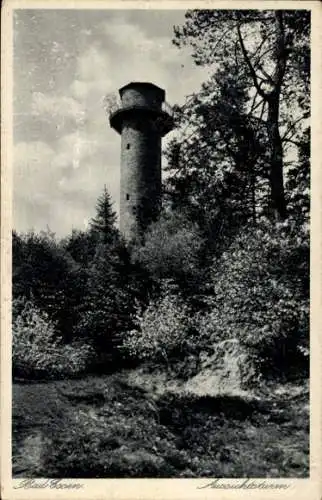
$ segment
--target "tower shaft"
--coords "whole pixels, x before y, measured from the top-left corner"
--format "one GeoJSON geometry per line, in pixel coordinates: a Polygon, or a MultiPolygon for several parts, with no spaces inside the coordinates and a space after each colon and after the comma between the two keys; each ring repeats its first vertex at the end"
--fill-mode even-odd
{"type": "Polygon", "coordinates": [[[121,178],[120,201],[120,229],[123,235],[129,240],[138,237],[140,237],[150,223],[157,218],[161,207],[161,137],[153,125],[153,121],[146,119],[141,122],[133,118],[124,120],[122,131],[121,144],[121,178]]]}
{"type": "Polygon", "coordinates": [[[161,138],[173,128],[173,121],[171,116],[161,108],[165,97],[164,90],[150,83],[131,83],[120,89],[121,107],[110,115],[110,124],[121,136],[121,175],[120,198],[120,229],[126,240],[140,239],[149,224],[157,218],[161,207],[161,138]]]}

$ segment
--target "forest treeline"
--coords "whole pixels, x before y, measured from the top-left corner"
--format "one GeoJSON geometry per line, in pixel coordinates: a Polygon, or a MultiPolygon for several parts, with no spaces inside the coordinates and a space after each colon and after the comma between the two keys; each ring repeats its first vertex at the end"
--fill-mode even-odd
{"type": "Polygon", "coordinates": [[[198,92],[186,98],[184,105],[174,107],[177,129],[165,152],[167,160],[162,214],[148,229],[143,241],[124,242],[116,227],[116,216],[106,187],[98,199],[95,215],[86,231],[74,230],[62,240],[48,232],[13,234],[13,371],[15,377],[38,378],[76,376],[86,372],[110,371],[143,363],[153,369],[159,367],[178,377],[189,378],[208,366],[220,366],[227,352],[238,366],[243,385],[269,378],[287,379],[307,376],[309,347],[309,223],[310,201],[310,13],[306,11],[228,11],[198,10],[187,12],[185,24],[175,28],[174,43],[179,47],[189,45],[196,64],[208,67],[211,75],[198,92]]]}

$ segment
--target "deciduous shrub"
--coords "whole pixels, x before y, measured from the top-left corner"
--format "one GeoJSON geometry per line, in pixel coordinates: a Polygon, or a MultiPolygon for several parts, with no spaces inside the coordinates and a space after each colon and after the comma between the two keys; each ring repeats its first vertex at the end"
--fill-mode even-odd
{"type": "Polygon", "coordinates": [[[177,293],[174,293],[166,289],[161,295],[161,297],[152,301],[143,313],[137,315],[137,328],[129,332],[126,337],[123,344],[123,350],[126,355],[141,360],[145,360],[164,363],[168,363],[172,359],[181,359],[193,352],[195,348],[195,337],[194,322],[190,315],[188,307],[183,301],[177,293]]]}
{"type": "Polygon", "coordinates": [[[201,269],[199,260],[203,241],[199,232],[196,224],[192,223],[185,215],[179,212],[172,212],[170,213],[163,213],[159,220],[151,225],[146,233],[144,245],[133,249],[133,259],[137,261],[147,269],[157,279],[174,279],[184,286],[194,285],[200,280],[201,269]]]}
{"type": "Polygon", "coordinates": [[[238,237],[228,251],[214,264],[212,273],[213,287],[213,296],[210,302],[210,312],[199,319],[200,344],[210,356],[214,355],[219,344],[228,339],[234,339],[240,344],[240,352],[248,352],[248,359],[257,375],[273,377],[280,376],[285,377],[305,375],[308,369],[309,323],[309,244],[304,228],[301,232],[289,222],[273,224],[264,221],[238,237]]]}
{"type": "Polygon", "coordinates": [[[12,333],[12,355],[13,373],[14,377],[21,377],[29,379],[50,378],[59,378],[65,376],[74,376],[83,373],[91,359],[92,353],[90,347],[84,344],[70,345],[64,345],[60,337],[57,336],[54,323],[50,321],[47,313],[41,311],[30,301],[19,299],[14,302],[14,309],[20,312],[14,315],[12,333]]]}
{"type": "Polygon", "coordinates": [[[13,233],[12,246],[13,270],[12,282],[14,299],[24,297],[31,299],[38,309],[47,313],[49,318],[55,323],[61,335],[66,343],[71,342],[73,337],[72,329],[78,318],[78,309],[83,297],[83,291],[86,280],[86,272],[71,256],[64,247],[51,233],[37,233],[19,234],[13,233]]]}

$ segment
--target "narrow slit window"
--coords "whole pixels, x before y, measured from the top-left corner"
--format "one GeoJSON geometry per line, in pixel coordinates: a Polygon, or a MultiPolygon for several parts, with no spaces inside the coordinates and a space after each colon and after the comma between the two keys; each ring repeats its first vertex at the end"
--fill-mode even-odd
{"type": "Polygon", "coordinates": [[[129,200],[130,199],[130,195],[128,194],[126,194],[126,200],[129,200]]]}
{"type": "Polygon", "coordinates": [[[126,148],[126,149],[130,149],[130,143],[127,143],[126,148]]]}

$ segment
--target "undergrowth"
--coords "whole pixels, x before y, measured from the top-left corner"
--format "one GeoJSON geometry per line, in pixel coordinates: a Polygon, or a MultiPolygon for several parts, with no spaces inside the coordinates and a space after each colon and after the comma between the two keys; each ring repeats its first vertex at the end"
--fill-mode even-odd
{"type": "Polygon", "coordinates": [[[306,477],[308,473],[308,427],[307,392],[301,391],[301,397],[290,396],[286,402],[285,395],[270,397],[269,392],[260,399],[247,399],[235,396],[200,396],[187,393],[175,393],[167,391],[160,395],[128,384],[125,374],[102,377],[90,377],[84,380],[62,381],[39,384],[14,386],[13,427],[13,474],[17,477],[87,478],[172,477],[306,477]],[[37,430],[40,434],[38,462],[27,457],[31,452],[28,437],[37,430]]]}

